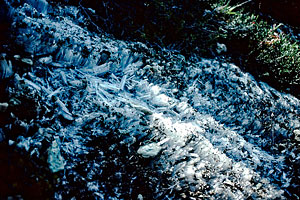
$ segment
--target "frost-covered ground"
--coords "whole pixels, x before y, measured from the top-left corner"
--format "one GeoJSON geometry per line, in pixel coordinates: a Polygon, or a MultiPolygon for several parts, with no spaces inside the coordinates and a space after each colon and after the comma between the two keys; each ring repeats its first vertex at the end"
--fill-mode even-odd
{"type": "Polygon", "coordinates": [[[30,120],[22,119],[16,110],[11,116],[15,121],[8,124],[4,130],[7,135],[16,124],[24,129],[21,135],[14,137],[7,136],[10,145],[27,152],[33,157],[48,163],[49,173],[57,174],[53,197],[59,199],[152,199],[284,199],[299,198],[299,178],[300,104],[299,100],[289,95],[280,93],[262,82],[258,82],[249,74],[243,72],[235,65],[202,58],[194,58],[188,61],[182,56],[166,50],[156,51],[141,43],[120,41],[103,34],[96,34],[88,31],[85,27],[86,20],[77,7],[57,6],[53,7],[44,1],[37,3],[25,4],[15,8],[14,27],[16,31],[16,43],[24,49],[24,55],[14,55],[14,85],[9,87],[10,106],[23,105],[17,100],[23,96],[33,100],[28,106],[34,108],[34,117],[30,120]],[[31,127],[38,127],[33,134],[31,127]]]}

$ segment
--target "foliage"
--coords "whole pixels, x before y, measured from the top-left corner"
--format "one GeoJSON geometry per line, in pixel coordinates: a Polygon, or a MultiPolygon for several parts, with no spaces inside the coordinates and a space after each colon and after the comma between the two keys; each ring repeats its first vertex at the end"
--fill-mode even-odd
{"type": "MultiPolygon", "coordinates": [[[[299,50],[299,44],[291,39],[291,35],[284,33],[281,28],[284,24],[274,24],[268,23],[264,20],[259,18],[259,16],[241,11],[229,14],[230,9],[226,8],[224,15],[229,23],[221,29],[221,35],[226,42],[228,46],[234,46],[236,40],[238,45],[245,44],[244,49],[239,52],[247,55],[243,63],[247,66],[247,70],[251,72],[261,79],[266,81],[278,89],[284,90],[287,89],[295,89],[294,86],[299,84],[299,69],[300,65],[299,50]]],[[[294,94],[299,95],[299,93],[295,93],[294,94]]]]}
{"type": "Polygon", "coordinates": [[[256,58],[257,62],[261,63],[262,65],[266,65],[269,73],[281,84],[292,84],[296,83],[299,79],[299,69],[300,65],[299,50],[299,46],[296,42],[292,42],[289,36],[282,33],[276,33],[275,26],[270,29],[267,36],[262,40],[260,42],[256,47],[255,51],[251,52],[256,58]]]}

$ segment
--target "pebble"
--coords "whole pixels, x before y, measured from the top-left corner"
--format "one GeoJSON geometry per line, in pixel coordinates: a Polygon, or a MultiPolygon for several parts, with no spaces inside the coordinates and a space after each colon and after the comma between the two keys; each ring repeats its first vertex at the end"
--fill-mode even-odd
{"type": "Polygon", "coordinates": [[[158,154],[161,150],[161,146],[159,144],[155,143],[152,143],[148,144],[139,148],[137,152],[137,153],[142,155],[145,158],[154,157],[158,155],[158,154]]]}

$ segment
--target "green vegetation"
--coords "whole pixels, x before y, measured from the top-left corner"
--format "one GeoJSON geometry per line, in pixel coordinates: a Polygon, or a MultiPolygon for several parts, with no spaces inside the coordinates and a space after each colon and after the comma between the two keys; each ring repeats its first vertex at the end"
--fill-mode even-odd
{"type": "Polygon", "coordinates": [[[297,88],[300,84],[299,72],[300,67],[299,44],[281,29],[282,24],[258,15],[254,8],[256,4],[251,1],[242,2],[238,0],[231,4],[229,0],[193,0],[189,1],[173,0],[162,0],[122,1],[118,0],[110,1],[106,0],[101,4],[96,5],[93,0],[84,0],[80,3],[85,7],[90,7],[96,10],[96,14],[88,12],[89,17],[91,20],[90,26],[96,24],[107,32],[111,33],[118,38],[143,41],[152,44],[159,49],[161,48],[178,51],[186,57],[197,55],[205,57],[213,57],[217,56],[228,61],[239,62],[238,65],[243,67],[258,78],[267,82],[274,87],[283,91],[289,91],[299,97],[300,95],[297,88]],[[219,53],[216,49],[218,43],[222,44],[226,44],[228,52],[219,53]]]}
{"type": "MultiPolygon", "coordinates": [[[[261,79],[266,81],[278,89],[284,90],[289,89],[294,89],[300,82],[299,76],[300,68],[299,43],[292,40],[290,35],[286,34],[280,29],[283,24],[279,24],[267,23],[267,21],[254,14],[248,13],[243,10],[232,13],[233,8],[227,5],[221,11],[224,18],[226,18],[228,23],[224,26],[220,32],[221,37],[226,44],[233,50],[239,46],[244,49],[238,49],[240,54],[245,54],[243,64],[246,65],[248,71],[249,71],[261,79]]],[[[300,96],[298,91],[292,91],[296,95],[300,96]]]]}

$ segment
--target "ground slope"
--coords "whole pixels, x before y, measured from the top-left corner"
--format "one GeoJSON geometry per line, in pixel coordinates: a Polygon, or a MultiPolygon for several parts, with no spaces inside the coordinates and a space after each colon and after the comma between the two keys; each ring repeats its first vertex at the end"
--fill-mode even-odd
{"type": "Polygon", "coordinates": [[[196,58],[186,61],[183,56],[167,51],[158,52],[140,43],[120,41],[107,36],[93,33],[84,28],[84,17],[77,7],[25,4],[15,9],[14,26],[16,32],[16,44],[23,49],[25,55],[15,55],[13,84],[9,89],[12,111],[12,121],[7,124],[4,130],[10,145],[28,153],[34,158],[48,163],[48,173],[54,174],[58,177],[53,190],[53,198],[58,199],[84,198],[101,199],[267,199],[276,199],[297,198],[299,158],[299,122],[300,101],[292,96],[278,92],[264,83],[256,81],[250,74],[242,72],[237,66],[215,60],[196,58]],[[31,121],[23,117],[21,109],[12,109],[24,103],[17,101],[21,95],[35,100],[28,105],[35,110],[31,121]],[[22,135],[16,135],[12,129],[17,126],[23,128],[22,135]]]}

